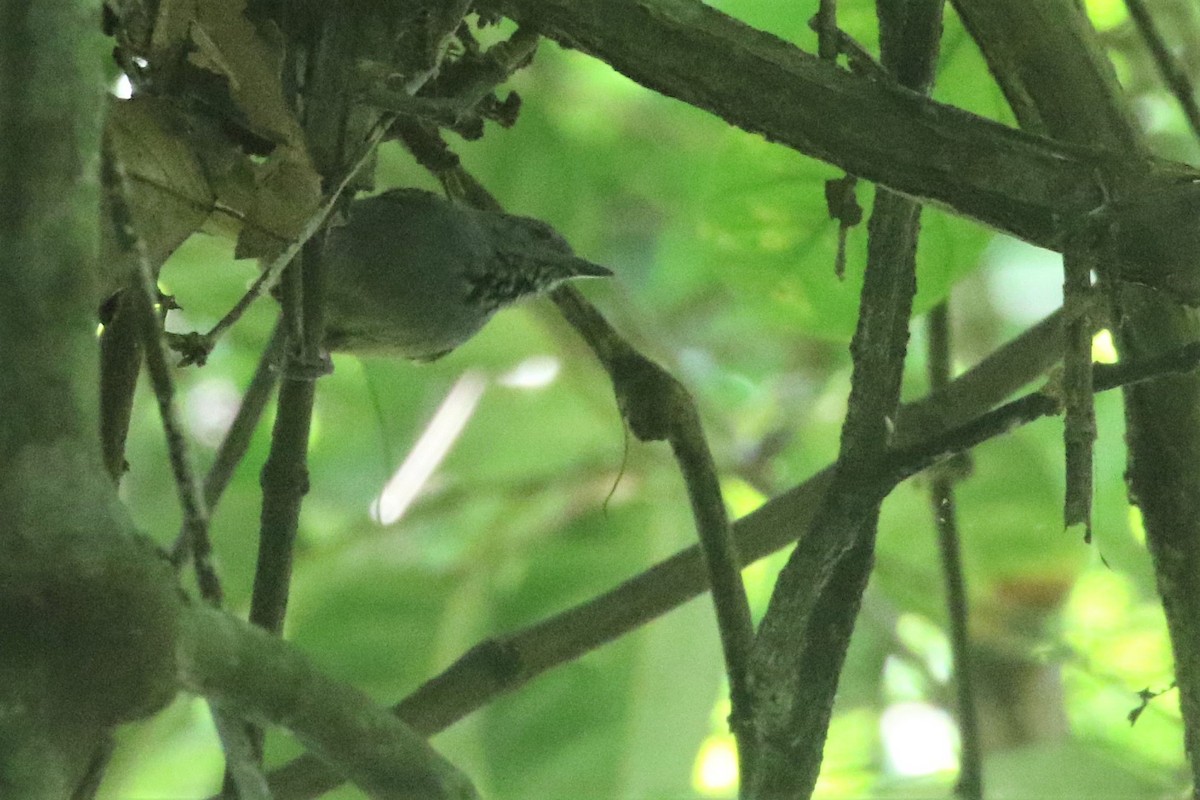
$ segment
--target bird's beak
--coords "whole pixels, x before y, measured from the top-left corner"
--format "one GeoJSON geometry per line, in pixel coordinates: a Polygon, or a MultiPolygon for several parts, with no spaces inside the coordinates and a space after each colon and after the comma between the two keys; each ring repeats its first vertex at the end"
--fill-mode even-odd
{"type": "Polygon", "coordinates": [[[601,265],[576,257],[572,257],[569,261],[570,268],[575,277],[612,277],[613,273],[610,269],[601,265]]]}

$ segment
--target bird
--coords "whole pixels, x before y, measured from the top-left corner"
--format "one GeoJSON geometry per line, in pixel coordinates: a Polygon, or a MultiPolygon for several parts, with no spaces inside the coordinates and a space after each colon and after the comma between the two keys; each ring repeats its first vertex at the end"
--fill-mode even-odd
{"type": "Polygon", "coordinates": [[[327,279],[325,345],[330,351],[363,354],[389,354],[415,361],[431,361],[446,355],[476,334],[497,311],[528,297],[544,294],[572,279],[612,276],[610,269],[575,256],[565,239],[548,224],[537,219],[458,205],[420,188],[399,188],[350,203],[343,223],[331,226],[323,251],[327,279]]]}

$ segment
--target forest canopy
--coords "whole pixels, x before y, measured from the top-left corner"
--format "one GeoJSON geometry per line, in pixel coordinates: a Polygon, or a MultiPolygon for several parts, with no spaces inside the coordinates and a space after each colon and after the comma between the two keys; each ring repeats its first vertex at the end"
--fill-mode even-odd
{"type": "MultiPolygon", "coordinates": [[[[1200,742],[1200,648],[1189,626],[1200,427],[1194,320],[1197,131],[1189,128],[1188,79],[1200,63],[1200,10],[1173,0],[1139,3],[1057,0],[995,5],[898,0],[776,4],[682,0],[464,3],[358,2],[341,18],[313,4],[108,2],[104,24],[63,26],[64,49],[108,89],[91,154],[56,186],[91,185],[101,229],[72,233],[101,252],[96,281],[67,297],[62,316],[0,306],[13,365],[88,362],[66,400],[33,377],[0,390],[21,423],[0,424],[1,613],[51,622],[12,626],[0,641],[13,654],[43,636],[94,645],[76,668],[65,647],[44,670],[82,685],[29,717],[80,800],[252,795],[264,774],[275,797],[423,797],[378,765],[401,762],[448,797],[736,797],[751,797],[1164,797],[1195,785],[1186,742],[1200,742]],[[582,257],[615,273],[503,309],[463,346],[425,364],[375,352],[322,358],[322,243],[359,197],[398,187],[426,188],[461,204],[546,221],[582,257]],[[105,576],[141,587],[127,596],[96,586],[164,626],[144,636],[167,665],[132,671],[116,700],[87,683],[145,643],[108,615],[49,600],[84,559],[73,521],[27,569],[24,532],[52,526],[74,502],[114,519],[105,576]],[[338,725],[384,717],[380,760],[338,725]],[[206,337],[262,274],[274,279],[228,330],[206,337]],[[1019,40],[1040,12],[1061,64],[1019,40]],[[27,447],[72,438],[61,463],[27,447]],[[36,409],[87,406],[71,425],[36,409]],[[64,709],[83,709],[78,733],[56,722],[64,709]],[[46,345],[21,329],[62,327],[46,345]],[[256,390],[262,419],[243,419],[256,390]],[[163,406],[177,425],[164,441],[163,406]]],[[[4,88],[7,185],[31,186],[19,168],[55,162],[12,116],[22,92],[4,88]]],[[[0,232],[13,243],[57,212],[31,188],[32,203],[0,232]]],[[[28,756],[14,734],[0,750],[0,787],[20,787],[28,756]]],[[[18,680],[0,703],[17,708],[38,692],[18,680]]],[[[16,75],[68,108],[34,67],[16,75]]],[[[14,287],[34,272],[9,259],[2,268],[14,287]]],[[[0,655],[4,675],[26,675],[27,663],[0,655]]]]}

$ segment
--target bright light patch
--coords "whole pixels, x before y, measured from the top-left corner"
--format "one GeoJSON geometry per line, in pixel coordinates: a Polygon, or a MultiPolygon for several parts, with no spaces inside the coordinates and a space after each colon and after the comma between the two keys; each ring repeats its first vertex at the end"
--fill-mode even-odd
{"type": "Polygon", "coordinates": [[[768,498],[760,491],[745,481],[735,477],[726,477],[721,482],[722,494],[731,516],[735,519],[748,515],[763,505],[768,498]]]}
{"type": "Polygon", "coordinates": [[[1146,536],[1143,518],[1139,507],[1135,505],[1131,504],[1127,507],[1128,515],[1128,521],[1130,528],[1131,534],[1138,543],[1144,546],[1146,542],[1146,536]]]}
{"type": "Polygon", "coordinates": [[[942,629],[924,617],[913,613],[901,613],[896,625],[896,634],[912,651],[920,655],[929,671],[938,681],[949,681],[951,669],[951,655],[950,642],[942,629]]]}
{"type": "Polygon", "coordinates": [[[884,660],[883,684],[886,695],[889,699],[898,700],[917,700],[926,696],[928,688],[925,672],[916,664],[912,660],[901,658],[895,655],[890,655],[884,660]]]}
{"type": "Polygon", "coordinates": [[[988,292],[998,313],[1008,320],[1018,324],[1032,324],[1056,310],[1061,302],[1062,276],[1060,255],[1016,240],[998,239],[990,245],[984,257],[990,268],[986,272],[988,292]]]}
{"type": "Polygon", "coordinates": [[[121,74],[115,81],[111,91],[113,95],[120,99],[130,99],[133,94],[133,87],[131,82],[127,75],[121,74]]]}
{"type": "Polygon", "coordinates": [[[1139,123],[1146,133],[1154,134],[1168,131],[1179,122],[1179,112],[1174,102],[1167,98],[1156,95],[1147,94],[1138,96],[1132,105],[1139,123]]]}
{"type": "Polygon", "coordinates": [[[384,525],[390,525],[401,518],[449,452],[475,411],[488,383],[487,377],[479,370],[464,373],[451,388],[408,455],[381,491],[380,495],[371,505],[370,513],[375,520],[384,525]]]}
{"type": "Polygon", "coordinates": [[[1111,331],[1106,328],[1097,332],[1094,336],[1092,342],[1092,355],[1093,361],[1108,364],[1112,364],[1117,363],[1118,357],[1111,331]]]}
{"type": "Polygon", "coordinates": [[[229,429],[240,407],[240,395],[235,385],[230,380],[209,378],[200,381],[187,392],[184,405],[184,418],[187,428],[198,441],[209,447],[217,447],[229,429]]]}
{"type": "Polygon", "coordinates": [[[1128,18],[1127,8],[1123,0],[1085,0],[1085,8],[1088,16],[1097,30],[1104,32],[1119,25],[1128,18]]]}
{"type": "Polygon", "coordinates": [[[544,355],[538,355],[527,358],[497,379],[497,384],[510,388],[531,390],[543,388],[551,384],[557,377],[561,368],[560,360],[554,356],[544,355]]]}
{"type": "Polygon", "coordinates": [[[1117,572],[1106,570],[1091,570],[1082,574],[1076,581],[1067,606],[1067,613],[1073,623],[1097,634],[1111,632],[1117,621],[1127,618],[1135,598],[1133,584],[1128,578],[1117,572]]]}
{"type": "Polygon", "coordinates": [[[945,710],[924,702],[904,702],[890,705],[881,716],[880,729],[888,765],[895,774],[907,777],[923,776],[957,769],[958,734],[954,722],[945,710]]]}
{"type": "Polygon", "coordinates": [[[1109,649],[1111,656],[1106,661],[1118,674],[1141,677],[1150,680],[1169,673],[1172,657],[1169,641],[1162,630],[1132,631],[1118,638],[1109,649]]]}
{"type": "Polygon", "coordinates": [[[709,796],[722,796],[731,795],[736,789],[738,782],[738,767],[736,750],[733,737],[728,734],[711,735],[702,743],[694,764],[692,780],[693,788],[699,793],[709,796]]]}

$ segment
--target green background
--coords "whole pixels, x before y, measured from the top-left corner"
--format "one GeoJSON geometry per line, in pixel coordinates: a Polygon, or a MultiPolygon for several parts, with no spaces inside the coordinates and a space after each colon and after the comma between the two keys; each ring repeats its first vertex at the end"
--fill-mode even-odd
{"type": "MultiPolygon", "coordinates": [[[[640,445],[625,433],[605,376],[548,302],[502,312],[468,345],[432,365],[337,356],[335,373],[320,382],[310,463],[313,489],[304,504],[287,635],[327,671],[392,704],[487,636],[514,631],[599,593],[693,542],[693,529],[682,484],[664,445],[640,445]],[[370,516],[371,503],[463,375],[484,389],[460,437],[400,522],[382,527],[370,516]],[[534,388],[513,387],[514,369],[554,365],[553,381],[534,388]]],[[[581,288],[632,342],[683,380],[698,401],[735,518],[833,460],[850,377],[847,347],[854,325],[865,250],[865,226],[850,231],[845,280],[833,274],[837,226],[827,218],[822,183],[839,172],[634,85],[599,62],[544,42],[533,65],[510,82],[525,103],[516,127],[455,145],[466,165],[511,211],[548,219],[589,259],[611,266],[618,278],[581,288]]],[[[1125,501],[1120,398],[1100,398],[1095,542],[1062,530],[1061,421],[1049,418],[977,449],[958,497],[974,633],[981,646],[1062,685],[1062,698],[1042,712],[1067,715],[1072,734],[998,749],[985,764],[988,797],[1160,797],[1186,786],[1175,694],[1153,701],[1133,728],[1126,722],[1141,689],[1166,689],[1171,679],[1169,649],[1136,516],[1125,501]]],[[[720,652],[706,596],[476,712],[433,740],[491,798],[677,798],[734,796],[719,768],[731,751],[720,652]]],[[[819,797],[948,797],[955,761],[944,604],[926,483],[917,477],[894,492],[884,506],[877,563],[840,687],[819,797]],[[916,768],[896,748],[916,738],[928,760],[916,768]]],[[[969,365],[1058,303],[1060,276],[1046,255],[934,210],[926,210],[919,254],[919,314],[951,294],[958,369],[969,365]]],[[[125,728],[102,798],[203,798],[220,785],[221,757],[205,705],[186,697],[149,722],[125,728]]],[[[210,462],[226,417],[255,365],[274,313],[268,301],[234,329],[203,368],[180,371],[181,401],[201,464],[210,462]]],[[[162,282],[184,308],[168,321],[175,330],[206,329],[233,303],[255,272],[222,241],[196,236],[167,264],[162,282]]],[[[244,613],[252,578],[259,507],[258,474],[268,447],[268,418],[214,516],[213,537],[230,607],[244,613]]],[[[1160,154],[1195,162],[1196,149],[1123,19],[1123,5],[1089,4],[1160,154]]],[[[136,412],[122,493],[144,530],[168,543],[180,525],[153,402],[142,394],[136,412]]],[[[992,118],[1012,122],[974,45],[949,15],[935,97],[992,118]]],[[[815,52],[803,7],[739,0],[719,8],[815,52]]],[[[381,159],[379,186],[434,184],[398,147],[381,159]]],[[[872,3],[842,0],[839,23],[873,48],[872,3]]],[[[925,394],[923,321],[915,321],[904,396],[925,394]]],[[[781,555],[746,570],[756,614],[764,609],[781,555]]],[[[299,752],[291,740],[272,734],[267,751],[273,764],[299,752]]],[[[869,210],[871,186],[861,185],[858,199],[869,210]]],[[[334,798],[362,797],[345,787],[334,798]]]]}

